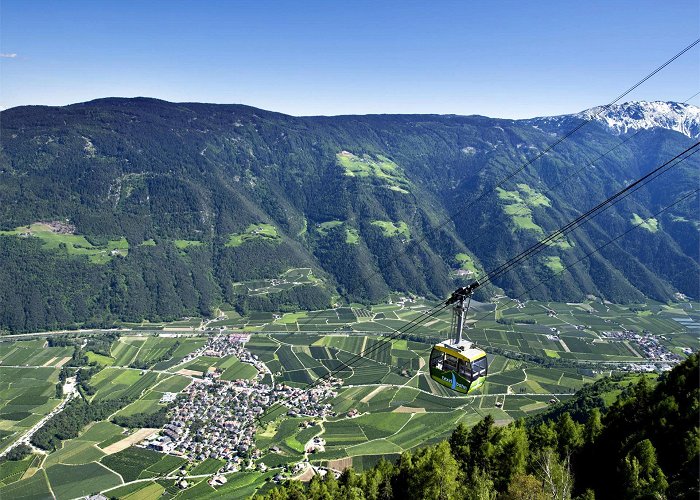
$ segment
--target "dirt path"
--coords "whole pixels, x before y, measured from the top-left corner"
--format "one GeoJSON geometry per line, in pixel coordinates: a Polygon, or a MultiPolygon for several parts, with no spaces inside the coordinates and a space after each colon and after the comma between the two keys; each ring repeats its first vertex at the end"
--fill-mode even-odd
{"type": "Polygon", "coordinates": [[[384,386],[380,385],[359,401],[363,403],[368,403],[371,399],[384,389],[384,386]]]}
{"type": "Polygon", "coordinates": [[[178,371],[174,373],[187,376],[202,378],[202,372],[186,369],[181,369],[178,371]]]}
{"type": "Polygon", "coordinates": [[[66,363],[72,359],[71,356],[67,356],[60,360],[55,366],[57,368],[59,368],[66,364],[66,363]]]}
{"type": "Polygon", "coordinates": [[[566,343],[565,343],[563,339],[560,338],[559,341],[562,347],[565,351],[566,352],[571,352],[569,348],[566,343]]]}
{"type": "Polygon", "coordinates": [[[127,448],[141,441],[150,435],[158,431],[160,429],[152,428],[142,428],[125,438],[104,448],[102,451],[108,455],[114,454],[127,448]]]}
{"type": "Polygon", "coordinates": [[[56,357],[52,357],[52,358],[45,362],[42,366],[44,366],[44,367],[52,365],[56,359],[56,357]]]}
{"type": "Polygon", "coordinates": [[[417,407],[411,407],[403,406],[403,405],[393,410],[393,413],[426,413],[426,409],[425,408],[417,407]]]}
{"type": "Polygon", "coordinates": [[[339,471],[343,471],[348,468],[352,467],[352,463],[353,461],[352,457],[346,457],[346,458],[331,460],[328,463],[328,468],[339,471]]]}

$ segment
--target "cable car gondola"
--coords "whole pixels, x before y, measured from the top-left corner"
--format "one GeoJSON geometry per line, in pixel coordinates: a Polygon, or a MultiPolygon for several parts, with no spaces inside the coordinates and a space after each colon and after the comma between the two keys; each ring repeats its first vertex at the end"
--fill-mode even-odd
{"type": "Polygon", "coordinates": [[[480,387],[486,379],[488,366],[486,353],[467,340],[462,340],[462,334],[465,315],[468,310],[472,291],[480,284],[476,282],[468,287],[463,287],[454,292],[447,302],[448,305],[455,303],[453,310],[452,339],[434,345],[430,357],[429,365],[431,378],[441,384],[457,392],[466,394],[480,387]],[[463,303],[469,298],[466,308],[463,303]]]}

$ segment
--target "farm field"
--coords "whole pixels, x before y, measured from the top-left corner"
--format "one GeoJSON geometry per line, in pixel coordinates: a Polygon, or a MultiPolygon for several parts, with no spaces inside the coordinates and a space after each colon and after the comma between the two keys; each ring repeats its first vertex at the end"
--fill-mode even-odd
{"type": "Polygon", "coordinates": [[[18,367],[0,366],[0,450],[4,449],[13,442],[15,438],[38,422],[58,404],[59,400],[55,398],[56,392],[55,386],[58,381],[58,375],[59,369],[50,367],[18,367]]]}
{"type": "MultiPolygon", "coordinates": [[[[57,450],[44,457],[32,455],[22,461],[0,463],[0,498],[39,498],[53,493],[59,499],[100,491],[123,498],[213,498],[229,492],[253,494],[272,473],[307,458],[315,465],[342,464],[361,469],[372,466],[381,457],[394,460],[401,453],[445,437],[461,422],[471,426],[490,413],[499,425],[540,412],[556,401],[565,401],[579,389],[614,368],[655,363],[632,338],[616,338],[611,332],[635,332],[655,339],[661,351],[683,356],[685,351],[700,349],[698,304],[644,304],[625,306],[596,302],[573,304],[501,301],[494,304],[476,304],[470,313],[468,336],[488,352],[489,376],[482,389],[467,396],[458,395],[431,380],[426,369],[432,343],[446,338],[451,318],[446,313],[427,320],[414,339],[385,337],[433,306],[426,301],[393,296],[390,303],[368,307],[357,304],[320,311],[279,314],[255,313],[245,317],[226,309],[209,326],[252,334],[245,347],[269,368],[265,381],[302,387],[332,372],[344,382],[330,402],[336,415],[307,424],[304,418],[279,417],[257,430],[255,441],[262,454],[254,461],[269,468],[269,472],[228,473],[228,483],[215,490],[205,479],[223,466],[223,461],[210,458],[192,462],[135,446],[124,440],[140,430],[127,430],[106,420],[88,424],[76,438],[65,440],[57,450]],[[169,476],[185,466],[190,487],[181,492],[169,476]],[[314,453],[306,453],[305,447],[317,437],[324,445],[314,453]]],[[[168,405],[161,403],[164,393],[177,393],[215,368],[223,380],[255,379],[258,370],[234,356],[197,356],[183,364],[182,359],[206,344],[208,333],[186,336],[167,334],[152,328],[124,334],[112,344],[110,356],[87,353],[87,359],[100,367],[89,381],[95,392],[87,398],[95,403],[125,397],[134,400],[114,413],[122,417],[154,413],[168,405]],[[165,352],[172,356],[161,362],[165,352]]],[[[57,375],[73,355],[73,347],[48,347],[44,339],[0,342],[0,451],[60,403],[56,396],[57,375]]],[[[181,320],[178,329],[201,324],[200,319],[181,320]]],[[[290,279],[310,278],[310,271],[298,270],[290,279]]]]}

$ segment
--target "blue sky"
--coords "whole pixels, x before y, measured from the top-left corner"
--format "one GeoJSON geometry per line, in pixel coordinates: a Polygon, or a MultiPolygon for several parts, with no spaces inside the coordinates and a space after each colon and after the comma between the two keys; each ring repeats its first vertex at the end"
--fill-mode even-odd
{"type": "MultiPolygon", "coordinates": [[[[606,103],[700,35],[700,3],[696,1],[547,1],[529,2],[299,1],[79,1],[2,0],[0,10],[0,107],[5,108],[26,104],[60,105],[109,96],[149,96],[174,101],[241,103],[296,115],[388,113],[453,113],[515,118],[567,113],[606,103]]],[[[692,50],[627,98],[682,101],[700,90],[700,45],[692,50]]]]}

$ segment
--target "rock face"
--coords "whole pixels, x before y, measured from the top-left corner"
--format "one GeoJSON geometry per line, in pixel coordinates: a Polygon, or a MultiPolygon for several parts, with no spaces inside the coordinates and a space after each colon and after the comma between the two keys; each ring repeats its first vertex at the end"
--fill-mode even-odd
{"type": "MultiPolygon", "coordinates": [[[[629,103],[563,116],[514,121],[479,116],[395,115],[293,117],[240,105],[219,105],[110,98],[63,107],[17,107],[0,113],[0,329],[19,331],[82,324],[108,324],[114,320],[165,319],[207,313],[223,300],[242,310],[278,311],[326,307],[336,295],[358,302],[383,301],[390,291],[412,292],[437,299],[502,263],[638,177],[682,151],[698,136],[698,107],[675,103],[629,103]],[[595,119],[497,189],[496,184],[592,115],[595,119]],[[27,227],[40,221],[65,221],[72,233],[40,232],[21,238],[27,227]]],[[[700,183],[698,154],[501,278],[482,292],[554,300],[578,300],[591,293],[613,301],[670,300],[678,293],[698,298],[699,251],[697,198],[691,198],[658,216],[653,215],[700,183]],[[586,258],[596,247],[638,225],[629,235],[586,258]]]]}

